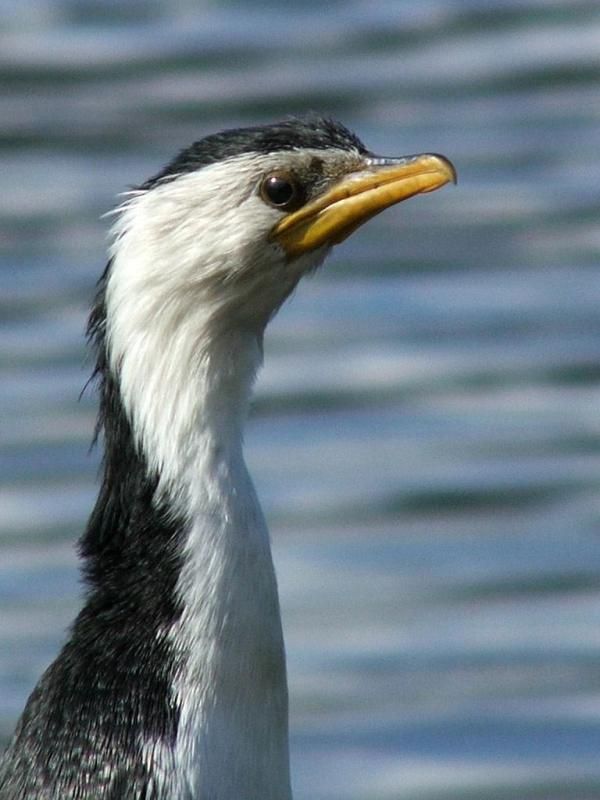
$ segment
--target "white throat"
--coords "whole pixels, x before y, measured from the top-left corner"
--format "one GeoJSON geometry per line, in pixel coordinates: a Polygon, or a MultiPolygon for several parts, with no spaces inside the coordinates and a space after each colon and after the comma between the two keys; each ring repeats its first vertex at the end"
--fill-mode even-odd
{"type": "Polygon", "coordinates": [[[244,797],[266,800],[290,800],[286,673],[278,597],[267,528],[242,456],[242,430],[253,380],[262,359],[260,333],[241,326],[225,329],[215,324],[204,285],[170,296],[160,284],[160,251],[154,251],[151,268],[138,231],[128,242],[126,232],[114,250],[112,271],[107,284],[107,336],[111,367],[118,375],[123,403],[150,469],[160,475],[159,494],[187,521],[188,529],[177,590],[183,611],[175,626],[161,633],[172,641],[179,663],[172,697],[180,712],[177,739],[174,750],[154,741],[143,743],[149,768],[156,777],[159,797],[220,800],[239,800],[244,797]]]}
{"type": "MultiPolygon", "coordinates": [[[[290,797],[287,721],[287,689],[279,604],[267,528],[242,456],[239,405],[245,402],[247,386],[229,385],[229,378],[213,384],[209,378],[203,385],[203,417],[209,422],[196,431],[183,481],[189,494],[190,528],[178,590],[184,614],[170,635],[183,666],[175,691],[180,716],[175,765],[191,798],[222,798],[259,797],[268,800],[286,800],[290,797]]],[[[257,358],[256,342],[247,344],[249,351],[239,353],[239,359],[257,358]]],[[[240,374],[247,365],[232,366],[233,374],[240,374]]]]}

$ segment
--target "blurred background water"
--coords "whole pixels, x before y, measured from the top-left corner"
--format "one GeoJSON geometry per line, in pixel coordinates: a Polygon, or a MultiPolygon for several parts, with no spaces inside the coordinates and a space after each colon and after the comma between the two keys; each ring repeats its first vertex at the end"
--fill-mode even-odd
{"type": "Polygon", "coordinates": [[[387,211],[338,248],[323,270],[300,289],[271,327],[247,438],[247,454],[273,533],[289,659],[293,775],[297,800],[500,799],[589,800],[600,797],[600,421],[599,407],[600,11],[597,2],[537,0],[352,0],[318,3],[65,0],[2,1],[0,11],[0,740],[6,740],[37,677],[56,653],[81,599],[74,546],[94,499],[99,454],[89,452],[95,413],[94,394],[79,395],[91,368],[82,337],[87,310],[104,258],[109,211],[117,193],[153,174],[178,149],[218,128],[263,122],[312,109],[339,117],[380,154],[442,151],[459,168],[460,184],[387,211]]]}

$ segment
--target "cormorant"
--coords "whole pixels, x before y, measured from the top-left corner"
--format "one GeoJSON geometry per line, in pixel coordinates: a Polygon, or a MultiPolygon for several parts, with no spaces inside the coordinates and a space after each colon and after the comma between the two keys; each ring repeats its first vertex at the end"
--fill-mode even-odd
{"type": "Polygon", "coordinates": [[[429,154],[394,158],[376,157],[346,127],[329,119],[315,116],[209,135],[182,152],[163,170],[127,196],[117,210],[109,262],[100,280],[87,332],[95,351],[100,403],[97,431],[105,441],[100,493],[79,546],[87,589],[84,606],[71,627],[69,639],[32,692],[0,767],[0,800],[290,800],[287,681],[279,604],[267,528],[242,456],[242,431],[254,378],[261,361],[264,328],[303,276],[320,265],[331,248],[381,210],[416,194],[432,191],[455,179],[454,167],[442,156],[429,154]]]}

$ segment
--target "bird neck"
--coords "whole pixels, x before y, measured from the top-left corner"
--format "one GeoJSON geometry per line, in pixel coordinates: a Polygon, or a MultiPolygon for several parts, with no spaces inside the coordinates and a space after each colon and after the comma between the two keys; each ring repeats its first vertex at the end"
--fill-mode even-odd
{"type": "Polygon", "coordinates": [[[184,473],[176,496],[187,496],[189,530],[183,549],[182,567],[177,585],[183,613],[170,635],[177,653],[181,654],[183,667],[174,685],[180,711],[177,757],[180,768],[200,797],[257,797],[281,800],[289,796],[287,725],[287,687],[278,595],[266,525],[242,456],[241,431],[249,390],[260,354],[257,342],[238,333],[210,343],[211,351],[204,356],[204,369],[197,371],[196,411],[197,427],[185,443],[184,473]]]}
{"type": "Polygon", "coordinates": [[[242,329],[215,333],[207,328],[201,311],[194,316],[198,327],[181,335],[174,320],[162,317],[142,329],[130,329],[117,313],[104,310],[91,326],[103,339],[99,365],[103,375],[101,421],[104,427],[106,447],[103,488],[95,514],[97,522],[88,529],[82,548],[88,563],[87,573],[97,593],[104,591],[103,585],[120,586],[141,563],[149,594],[164,599],[155,634],[168,643],[170,684],[168,701],[176,707],[176,733],[172,740],[149,738],[144,751],[169,796],[236,798],[247,796],[284,800],[290,798],[287,716],[287,685],[278,596],[266,525],[243,459],[242,430],[254,376],[261,359],[260,337],[242,329]],[[107,317],[116,325],[111,331],[106,328],[107,317]],[[132,495],[139,505],[128,506],[132,495]]]}

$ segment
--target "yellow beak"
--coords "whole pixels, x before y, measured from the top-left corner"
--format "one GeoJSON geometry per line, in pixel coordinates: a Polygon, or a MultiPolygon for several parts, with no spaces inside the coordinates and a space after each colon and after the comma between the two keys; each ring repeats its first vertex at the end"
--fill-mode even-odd
{"type": "Polygon", "coordinates": [[[451,162],[442,156],[433,153],[397,158],[366,158],[364,169],[346,175],[323,194],[281,219],[272,229],[270,238],[280,244],[290,258],[296,257],[325,245],[339,244],[365,222],[388,207],[418,194],[434,191],[450,182],[456,182],[456,172],[451,162]]]}

